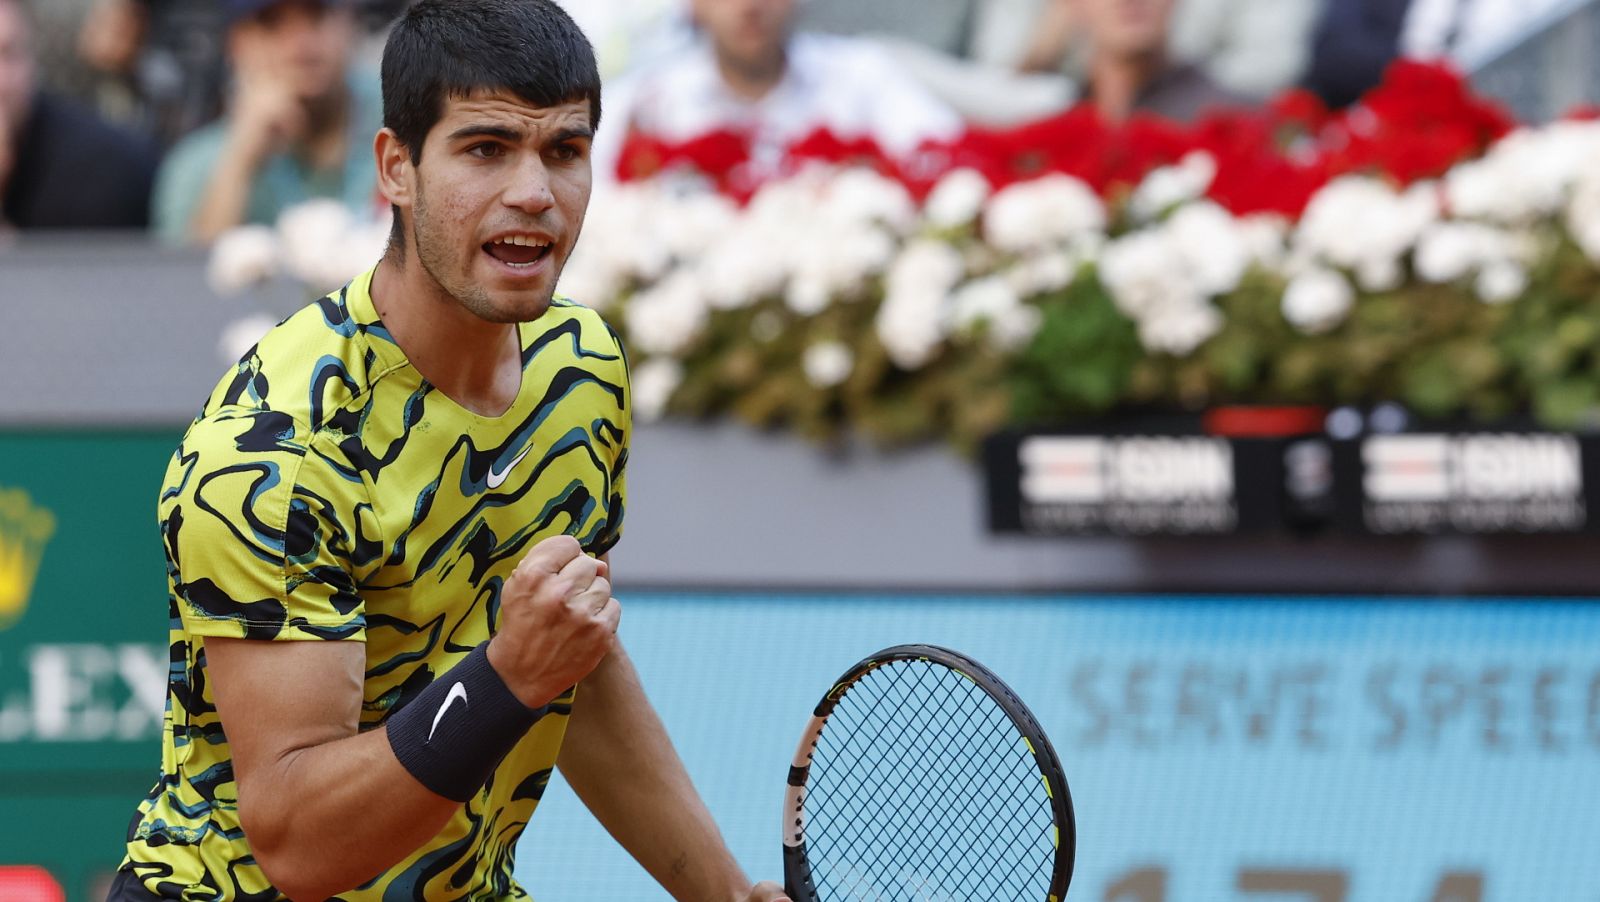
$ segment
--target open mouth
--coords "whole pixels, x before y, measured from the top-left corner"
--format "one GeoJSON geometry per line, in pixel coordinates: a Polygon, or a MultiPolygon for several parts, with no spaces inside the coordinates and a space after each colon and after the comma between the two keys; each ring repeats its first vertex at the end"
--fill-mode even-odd
{"type": "Polygon", "coordinates": [[[513,268],[534,268],[548,256],[554,245],[537,238],[513,235],[500,238],[482,245],[485,252],[497,260],[513,268]]]}

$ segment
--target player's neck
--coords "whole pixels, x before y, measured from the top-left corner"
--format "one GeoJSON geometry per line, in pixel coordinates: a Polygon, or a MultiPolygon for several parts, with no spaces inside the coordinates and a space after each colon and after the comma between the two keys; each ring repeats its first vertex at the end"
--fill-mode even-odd
{"type": "Polygon", "coordinates": [[[522,372],[520,343],[516,323],[491,323],[472,314],[441,290],[411,254],[402,261],[391,251],[375,270],[371,288],[372,301],[385,327],[422,377],[459,405],[481,416],[500,416],[512,406],[520,390],[522,372]]]}

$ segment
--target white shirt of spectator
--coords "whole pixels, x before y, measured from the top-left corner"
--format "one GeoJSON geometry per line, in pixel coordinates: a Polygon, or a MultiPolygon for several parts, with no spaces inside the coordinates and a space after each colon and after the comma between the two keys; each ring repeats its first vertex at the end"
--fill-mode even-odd
{"type": "Polygon", "coordinates": [[[709,45],[699,41],[672,58],[624,80],[606,96],[606,124],[593,152],[597,180],[613,179],[624,136],[633,129],[670,142],[682,142],[720,129],[747,133],[753,141],[753,161],[758,170],[769,170],[780,162],[785,148],[824,126],[844,138],[872,137],[891,155],[904,156],[928,139],[954,139],[964,128],[959,116],[900,70],[884,50],[865,39],[799,33],[790,41],[786,75],[765,97],[753,102],[732,93],[722,78],[709,45]]]}
{"type": "Polygon", "coordinates": [[[1418,59],[1450,59],[1468,71],[1488,61],[1552,14],[1574,5],[1572,0],[1412,0],[1403,27],[1400,47],[1402,55],[1418,59]]]}

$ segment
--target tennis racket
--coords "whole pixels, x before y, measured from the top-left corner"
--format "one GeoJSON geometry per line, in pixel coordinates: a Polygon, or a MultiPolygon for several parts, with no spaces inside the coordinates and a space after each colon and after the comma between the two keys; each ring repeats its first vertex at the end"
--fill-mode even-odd
{"type": "Polygon", "coordinates": [[[789,774],[783,828],[786,892],[796,902],[1055,902],[1065,897],[1073,868],[1076,832],[1068,786],[1053,748],[1029,710],[994,673],[960,653],[925,644],[888,647],[851,667],[821,700],[803,735],[789,774]]]}

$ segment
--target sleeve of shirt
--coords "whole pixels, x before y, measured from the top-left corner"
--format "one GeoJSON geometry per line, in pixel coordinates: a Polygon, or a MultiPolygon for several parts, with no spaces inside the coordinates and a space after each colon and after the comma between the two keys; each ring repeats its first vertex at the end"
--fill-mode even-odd
{"type": "Polygon", "coordinates": [[[276,640],[364,640],[366,611],[358,591],[360,562],[376,561],[377,529],[362,476],[285,414],[268,411],[245,411],[201,420],[190,429],[171,464],[159,507],[173,601],[188,633],[198,636],[276,640]]]}

